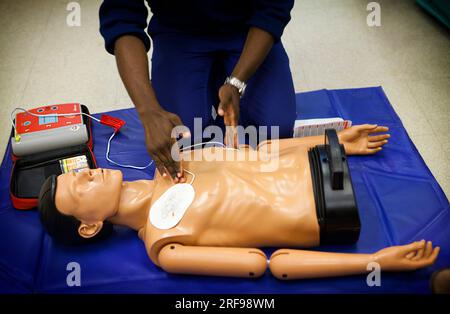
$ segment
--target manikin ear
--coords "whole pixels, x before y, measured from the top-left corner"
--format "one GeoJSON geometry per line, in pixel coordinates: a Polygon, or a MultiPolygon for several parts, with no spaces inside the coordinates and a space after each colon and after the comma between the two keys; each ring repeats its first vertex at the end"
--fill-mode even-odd
{"type": "Polygon", "coordinates": [[[103,222],[100,222],[102,221],[91,224],[87,224],[83,222],[80,225],[78,229],[78,232],[81,237],[86,238],[91,238],[98,234],[102,228],[103,226],[103,222]]]}

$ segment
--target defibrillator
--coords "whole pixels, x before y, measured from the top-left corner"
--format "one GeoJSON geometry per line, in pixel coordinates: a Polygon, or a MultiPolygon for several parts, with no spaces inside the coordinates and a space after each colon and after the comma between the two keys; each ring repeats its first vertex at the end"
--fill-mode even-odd
{"type": "Polygon", "coordinates": [[[13,206],[17,209],[30,209],[36,207],[40,189],[45,179],[52,175],[57,175],[73,171],[77,172],[86,169],[92,169],[97,167],[93,149],[93,141],[91,123],[91,117],[88,109],[85,105],[78,103],[68,103],[43,106],[27,110],[23,109],[16,113],[17,109],[11,115],[12,128],[10,142],[11,154],[13,163],[10,181],[10,196],[13,206]]]}
{"type": "Polygon", "coordinates": [[[10,195],[14,207],[18,209],[30,209],[37,206],[38,194],[43,183],[49,176],[97,168],[96,160],[93,151],[92,120],[113,129],[107,143],[105,158],[107,162],[115,166],[140,170],[148,169],[153,163],[152,159],[145,165],[131,165],[119,163],[111,159],[110,154],[111,143],[116,134],[124,127],[125,121],[103,113],[99,118],[90,115],[87,107],[79,103],[67,103],[42,106],[29,110],[22,108],[15,108],[11,113],[10,117],[12,125],[10,144],[13,163],[10,186],[10,195]]]}
{"type": "Polygon", "coordinates": [[[39,107],[16,114],[14,133],[11,139],[11,146],[14,155],[20,157],[66,147],[85,144],[89,141],[89,132],[87,122],[82,115],[82,106],[78,103],[69,103],[67,104],[61,104],[39,107]]]}

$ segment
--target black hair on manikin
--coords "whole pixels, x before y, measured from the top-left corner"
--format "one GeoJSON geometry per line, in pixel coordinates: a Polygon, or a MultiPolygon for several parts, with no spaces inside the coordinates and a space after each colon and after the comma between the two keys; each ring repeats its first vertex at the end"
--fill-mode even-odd
{"type": "Polygon", "coordinates": [[[63,214],[56,208],[55,199],[57,180],[57,175],[52,175],[46,179],[40,190],[38,201],[38,210],[40,215],[40,219],[47,233],[57,242],[66,245],[76,245],[92,243],[107,237],[112,233],[113,226],[110,222],[106,221],[103,222],[103,226],[99,233],[93,237],[89,238],[84,238],[78,234],[78,229],[81,223],[78,219],[73,216],[63,214]]]}

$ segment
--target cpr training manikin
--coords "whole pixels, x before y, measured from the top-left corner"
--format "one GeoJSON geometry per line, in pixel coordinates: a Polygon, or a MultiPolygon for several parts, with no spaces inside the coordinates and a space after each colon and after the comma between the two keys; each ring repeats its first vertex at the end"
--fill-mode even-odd
{"type": "MultiPolygon", "coordinates": [[[[39,209],[42,222],[48,233],[61,242],[88,242],[100,237],[111,224],[125,225],[137,231],[153,263],[170,273],[256,278],[264,274],[268,268],[275,277],[285,280],[351,275],[367,273],[367,264],[374,262],[378,263],[382,271],[401,271],[414,270],[432,265],[438,256],[439,248],[424,240],[404,245],[385,248],[375,253],[361,254],[332,253],[306,250],[324,243],[324,237],[341,239],[340,244],[350,244],[356,242],[359,232],[359,220],[355,222],[349,238],[337,228],[331,236],[325,231],[318,209],[319,203],[311,165],[311,150],[324,143],[324,136],[272,140],[260,144],[257,149],[246,147],[231,151],[225,148],[211,147],[181,152],[187,182],[175,184],[167,177],[163,177],[157,171],[154,180],[123,181],[121,171],[106,169],[93,169],[50,177],[43,185],[39,198],[39,209]],[[264,151],[276,156],[276,164],[258,155],[258,151],[264,151]],[[268,258],[262,250],[263,246],[279,248],[268,258]],[[227,155],[233,154],[233,162],[226,158],[216,158],[227,155]]],[[[365,155],[378,153],[388,141],[387,127],[366,124],[352,127],[338,133],[337,138],[347,155],[365,155]]]]}

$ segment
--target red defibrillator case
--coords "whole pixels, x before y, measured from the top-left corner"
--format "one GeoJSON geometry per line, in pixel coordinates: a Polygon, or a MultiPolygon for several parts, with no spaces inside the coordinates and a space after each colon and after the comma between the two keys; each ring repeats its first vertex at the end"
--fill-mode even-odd
{"type": "Polygon", "coordinates": [[[10,180],[10,195],[12,203],[15,208],[24,210],[36,207],[38,203],[38,197],[41,186],[50,175],[57,175],[71,171],[79,171],[85,168],[97,168],[95,157],[93,153],[93,143],[91,119],[82,113],[89,114],[88,108],[84,105],[76,103],[56,104],[32,109],[27,112],[18,113],[15,118],[15,129],[13,128],[11,134],[11,141],[13,165],[10,180]],[[64,116],[55,116],[60,114],[64,116]]]}

